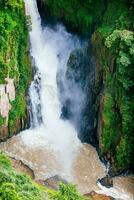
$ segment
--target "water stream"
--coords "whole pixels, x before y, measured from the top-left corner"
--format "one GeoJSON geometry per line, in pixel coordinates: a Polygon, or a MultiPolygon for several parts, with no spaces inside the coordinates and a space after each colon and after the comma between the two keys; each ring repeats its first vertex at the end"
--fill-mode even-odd
{"type": "Polygon", "coordinates": [[[53,29],[46,26],[42,27],[40,18],[37,7],[36,0],[25,0],[26,10],[27,14],[31,16],[32,30],[30,33],[31,51],[31,56],[33,59],[33,65],[36,69],[34,79],[29,88],[31,116],[31,129],[22,132],[18,135],[13,137],[4,143],[0,144],[0,149],[4,151],[9,155],[23,161],[24,163],[28,165],[34,170],[36,179],[45,179],[57,174],[72,182],[77,185],[79,190],[83,193],[88,193],[93,190],[100,191],[98,192],[109,194],[119,199],[130,200],[134,199],[132,191],[133,184],[131,187],[126,187],[130,180],[118,179],[120,178],[114,180],[114,188],[110,189],[97,185],[96,180],[106,175],[106,169],[100,161],[96,151],[92,146],[85,144],[81,144],[77,136],[77,132],[71,123],[67,120],[61,119],[61,105],[59,99],[57,84],[57,72],[59,69],[65,71],[70,52],[75,49],[80,47],[80,42],[78,38],[68,33],[62,25],[56,25],[53,29]]]}

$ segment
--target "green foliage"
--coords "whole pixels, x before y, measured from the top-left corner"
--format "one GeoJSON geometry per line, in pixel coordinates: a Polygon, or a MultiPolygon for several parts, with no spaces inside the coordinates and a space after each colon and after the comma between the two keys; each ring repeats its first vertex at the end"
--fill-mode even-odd
{"type": "Polygon", "coordinates": [[[5,122],[5,118],[4,118],[0,116],[0,126],[2,126],[5,122]]]}
{"type": "Polygon", "coordinates": [[[115,125],[114,122],[115,117],[114,112],[114,104],[112,96],[107,94],[107,96],[106,94],[104,100],[103,117],[103,122],[105,125],[103,128],[103,135],[102,140],[104,147],[104,152],[106,152],[113,149],[115,144],[114,145],[115,141],[116,136],[117,137],[114,125],[115,125]],[[110,133],[109,131],[110,129],[110,133]]]}
{"type": "Polygon", "coordinates": [[[101,138],[102,148],[101,150],[102,154],[110,153],[114,158],[118,170],[122,170],[126,169],[133,165],[133,156],[134,148],[133,144],[134,132],[134,125],[133,123],[134,119],[133,115],[134,111],[134,106],[133,104],[134,94],[133,95],[134,88],[134,28],[133,17],[134,19],[133,9],[131,8],[131,4],[127,4],[127,1],[123,0],[118,1],[109,1],[108,6],[104,15],[103,21],[101,26],[95,33],[93,37],[93,41],[96,46],[96,52],[97,56],[103,67],[104,94],[102,117],[103,122],[102,125],[102,133],[101,138]]]}
{"type": "Polygon", "coordinates": [[[12,105],[12,110],[10,111],[9,118],[9,126],[10,132],[13,132],[11,131],[15,129],[14,128],[16,120],[22,118],[24,115],[25,117],[26,112],[26,108],[27,108],[25,96],[22,96],[25,94],[21,93],[17,93],[19,94],[17,95],[15,101],[13,101],[11,105],[12,105]]]}
{"type": "Polygon", "coordinates": [[[109,35],[106,39],[106,43],[105,43],[107,47],[112,49],[112,51],[116,56],[116,77],[118,84],[118,89],[117,91],[118,93],[116,101],[117,101],[119,110],[121,116],[122,124],[122,134],[124,135],[121,140],[116,150],[116,157],[119,168],[126,168],[130,165],[132,161],[131,161],[133,154],[133,146],[132,144],[133,140],[129,139],[132,137],[134,128],[133,121],[134,106],[133,105],[132,100],[134,96],[132,92],[134,88],[134,67],[133,69],[134,61],[134,56],[133,52],[134,44],[134,33],[133,31],[125,30],[114,30],[112,34],[109,35]]]}
{"type": "Polygon", "coordinates": [[[72,185],[68,185],[60,184],[60,188],[58,192],[50,189],[45,188],[44,186],[40,186],[31,180],[31,178],[23,174],[18,173],[13,170],[11,166],[11,164],[8,158],[2,153],[0,153],[0,199],[3,200],[50,200],[84,200],[84,197],[77,192],[76,187],[72,185]]]}
{"type": "Polygon", "coordinates": [[[59,192],[55,195],[54,200],[84,200],[84,197],[78,193],[75,186],[71,185],[65,185],[61,183],[59,186],[59,192]]]}
{"type": "Polygon", "coordinates": [[[117,146],[116,153],[116,160],[118,168],[121,169],[128,168],[128,166],[131,166],[131,162],[132,156],[130,155],[133,155],[133,138],[131,138],[127,136],[123,137],[122,136],[119,146],[117,146]]]}
{"type": "Polygon", "coordinates": [[[132,67],[132,65],[134,61],[134,56],[133,52],[134,44],[134,32],[126,30],[114,30],[112,34],[109,35],[106,39],[106,43],[105,43],[108,48],[112,48],[112,50],[116,55],[117,59],[118,71],[118,78],[124,89],[124,90],[128,90],[130,88],[134,85],[133,79],[134,71],[132,67]]]}
{"type": "Polygon", "coordinates": [[[8,168],[12,167],[11,166],[11,163],[9,159],[2,153],[0,153],[0,167],[5,168],[3,167],[8,168]]]}
{"type": "Polygon", "coordinates": [[[3,183],[0,189],[0,196],[2,200],[21,200],[21,199],[15,190],[15,186],[13,184],[9,183],[3,183]]]}
{"type": "MultiPolygon", "coordinates": [[[[9,115],[9,130],[13,131],[13,127],[15,127],[16,121],[22,117],[25,117],[26,113],[26,100],[25,96],[29,83],[31,79],[31,65],[29,56],[28,51],[29,47],[28,46],[28,34],[29,18],[25,16],[24,9],[24,4],[23,0],[0,0],[0,71],[3,73],[0,73],[0,84],[6,83],[5,82],[5,78],[8,76],[14,79],[16,90],[16,98],[14,102],[12,102],[12,108],[9,115]]],[[[4,124],[4,120],[0,118],[0,126],[4,124]]]]}
{"type": "Polygon", "coordinates": [[[28,176],[21,174],[17,173],[12,169],[11,164],[8,158],[2,153],[0,153],[0,198],[3,200],[48,200],[49,198],[46,192],[32,181],[28,176]]]}
{"type": "Polygon", "coordinates": [[[7,8],[14,9],[18,9],[16,10],[21,9],[23,8],[23,3],[24,5],[23,0],[1,0],[0,3],[0,7],[2,8],[9,9],[7,8]]]}
{"type": "Polygon", "coordinates": [[[54,17],[56,19],[64,21],[65,23],[71,25],[69,26],[76,30],[77,30],[77,32],[84,34],[89,33],[93,27],[94,23],[99,22],[102,17],[102,12],[105,6],[101,1],[97,0],[95,2],[95,4],[93,0],[85,0],[81,1],[75,0],[44,0],[45,8],[46,6],[46,11],[49,12],[50,16],[54,17]]]}
{"type": "Polygon", "coordinates": [[[8,183],[12,182],[12,179],[7,173],[3,172],[0,171],[0,187],[4,182],[8,182],[8,183]]]}

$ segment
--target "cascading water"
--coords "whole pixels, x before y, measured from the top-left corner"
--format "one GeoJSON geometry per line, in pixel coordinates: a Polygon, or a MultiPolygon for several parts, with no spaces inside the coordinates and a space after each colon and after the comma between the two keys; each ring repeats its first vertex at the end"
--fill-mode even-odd
{"type": "Polygon", "coordinates": [[[29,89],[29,94],[28,99],[29,101],[28,106],[30,114],[30,127],[33,128],[39,126],[42,122],[41,106],[40,97],[41,81],[41,75],[38,70],[36,70],[36,74],[34,76],[34,80],[33,80],[29,89]]]}
{"type": "MultiPolygon", "coordinates": [[[[32,82],[29,90],[31,118],[31,129],[22,132],[18,135],[13,137],[4,143],[0,144],[0,149],[6,152],[10,156],[14,157],[22,161],[33,169],[36,179],[44,179],[57,174],[63,177],[77,185],[79,190],[84,193],[88,193],[93,190],[99,190],[99,189],[96,183],[97,179],[105,176],[106,170],[100,161],[95,149],[89,145],[81,144],[77,136],[77,132],[68,120],[63,120],[60,118],[61,114],[61,105],[58,97],[57,78],[57,70],[63,71],[62,75],[64,76],[66,69],[66,65],[70,52],[80,46],[78,38],[66,32],[63,26],[59,25],[52,29],[47,27],[41,28],[41,22],[37,7],[36,0],[25,0],[26,10],[27,14],[31,16],[32,30],[30,33],[31,49],[31,55],[36,71],[33,82],[32,82]]],[[[106,190],[102,186],[100,192],[109,194],[115,197],[120,197],[120,199],[128,200],[133,199],[131,195],[127,195],[118,187],[106,190]]]]}
{"type": "MultiPolygon", "coordinates": [[[[64,121],[60,118],[61,112],[61,108],[60,103],[58,97],[58,90],[56,82],[56,77],[58,68],[65,68],[70,52],[75,48],[79,46],[79,42],[77,38],[71,36],[71,34],[67,33],[63,27],[59,25],[60,26],[55,27],[55,31],[47,27],[43,29],[41,26],[41,22],[36,3],[37,2],[33,0],[25,1],[27,14],[31,15],[32,27],[32,31],[30,32],[31,50],[31,55],[34,60],[35,65],[37,69],[38,75],[36,72],[34,80],[31,85],[30,90],[30,95],[32,111],[32,116],[31,121],[32,127],[36,125],[36,130],[35,137],[39,137],[42,136],[43,138],[44,145],[51,145],[53,150],[58,151],[59,155],[60,165],[62,165],[62,172],[65,168],[69,171],[69,167],[73,153],[73,152],[79,143],[76,132],[72,126],[68,121],[64,121]],[[37,79],[39,75],[40,72],[41,79],[40,98],[39,97],[38,84],[37,79]],[[41,107],[42,122],[42,126],[39,127],[41,119],[39,112],[39,107],[41,107]],[[39,132],[39,134],[36,133],[39,132]]],[[[32,136],[35,130],[31,130],[32,136]]],[[[24,138],[25,141],[25,135],[24,138]]]]}

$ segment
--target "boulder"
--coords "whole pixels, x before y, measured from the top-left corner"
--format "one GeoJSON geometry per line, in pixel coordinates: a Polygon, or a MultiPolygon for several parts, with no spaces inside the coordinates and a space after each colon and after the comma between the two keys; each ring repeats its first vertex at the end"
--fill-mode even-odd
{"type": "Polygon", "coordinates": [[[88,199],[89,198],[91,200],[113,200],[115,199],[109,196],[107,196],[103,194],[99,194],[93,191],[91,193],[83,195],[88,199]]]}
{"type": "Polygon", "coordinates": [[[43,180],[43,185],[44,185],[55,190],[58,190],[59,189],[59,185],[61,182],[65,184],[68,184],[68,182],[64,179],[58,175],[56,175],[54,176],[49,178],[44,181],[43,180]]]}
{"type": "Polygon", "coordinates": [[[20,160],[18,160],[14,158],[10,157],[11,162],[12,166],[16,171],[24,173],[28,175],[33,179],[35,178],[34,172],[29,166],[25,164],[20,160]]]}
{"type": "Polygon", "coordinates": [[[100,185],[104,186],[108,188],[113,187],[113,180],[110,176],[106,175],[108,176],[101,178],[103,179],[98,179],[98,181],[102,184],[100,185]]]}

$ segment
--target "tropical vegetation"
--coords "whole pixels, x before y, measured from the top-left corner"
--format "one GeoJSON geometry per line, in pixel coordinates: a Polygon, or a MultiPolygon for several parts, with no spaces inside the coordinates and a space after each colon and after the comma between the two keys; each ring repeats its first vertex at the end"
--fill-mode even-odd
{"type": "Polygon", "coordinates": [[[76,186],[70,185],[64,185],[62,182],[59,187],[59,191],[55,191],[51,189],[49,189],[44,186],[39,185],[35,182],[28,176],[17,172],[12,168],[11,163],[9,159],[6,155],[1,152],[0,153],[0,200],[84,200],[84,196],[83,198],[78,192],[75,187],[76,186]]]}

